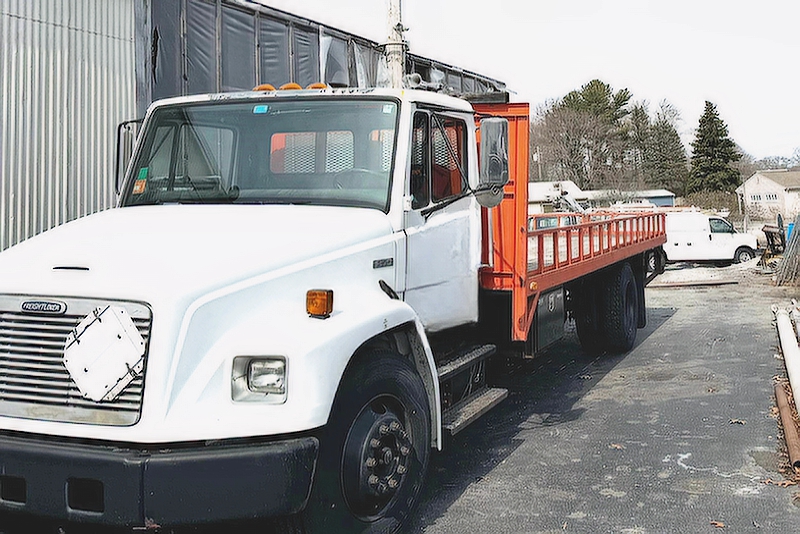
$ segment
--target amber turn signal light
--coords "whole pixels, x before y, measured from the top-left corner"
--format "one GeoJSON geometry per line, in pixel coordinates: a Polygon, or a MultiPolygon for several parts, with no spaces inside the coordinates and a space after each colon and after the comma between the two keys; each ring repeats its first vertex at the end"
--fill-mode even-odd
{"type": "Polygon", "coordinates": [[[306,297],[306,308],[309,315],[318,318],[326,318],[331,315],[333,307],[333,290],[308,290],[306,297]]]}

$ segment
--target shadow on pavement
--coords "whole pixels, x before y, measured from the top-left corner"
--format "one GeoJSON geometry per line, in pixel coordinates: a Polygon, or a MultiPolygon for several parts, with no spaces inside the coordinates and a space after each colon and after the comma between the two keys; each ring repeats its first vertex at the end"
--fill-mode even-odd
{"type": "MultiPolygon", "coordinates": [[[[509,389],[509,397],[490,413],[460,433],[446,441],[442,452],[433,455],[415,519],[407,528],[407,532],[423,532],[426,527],[432,525],[474,482],[478,482],[508,457],[523,443],[524,439],[517,437],[523,431],[538,428],[544,429],[579,419],[585,410],[574,405],[598,382],[628,355],[614,355],[588,356],[581,350],[574,328],[567,327],[566,337],[534,358],[507,357],[495,374],[493,384],[509,389]]],[[[676,312],[671,308],[649,308],[647,327],[638,331],[634,351],[676,312]]]]}

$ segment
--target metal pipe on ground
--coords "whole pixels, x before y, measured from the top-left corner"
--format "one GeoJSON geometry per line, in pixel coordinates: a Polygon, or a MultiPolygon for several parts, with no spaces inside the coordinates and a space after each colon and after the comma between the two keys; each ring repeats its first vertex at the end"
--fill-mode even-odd
{"type": "Polygon", "coordinates": [[[788,398],[787,392],[783,383],[775,383],[775,392],[776,400],[782,424],[790,462],[793,468],[800,468],[800,437],[788,398]]]}
{"type": "Polygon", "coordinates": [[[791,299],[791,307],[790,312],[791,318],[794,323],[795,327],[796,335],[800,338],[800,308],[796,299],[791,299]]]}
{"type": "MultiPolygon", "coordinates": [[[[786,310],[773,305],[772,310],[775,315],[780,343],[789,380],[792,391],[800,391],[800,358],[800,350],[790,316],[790,313],[786,310]]],[[[795,410],[797,408],[795,398],[795,410]]]]}

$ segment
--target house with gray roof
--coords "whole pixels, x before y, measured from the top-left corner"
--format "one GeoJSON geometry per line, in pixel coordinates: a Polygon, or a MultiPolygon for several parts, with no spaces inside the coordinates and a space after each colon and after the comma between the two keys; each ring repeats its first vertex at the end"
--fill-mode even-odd
{"type": "Polygon", "coordinates": [[[800,169],[781,169],[777,170],[765,170],[757,171],[740,186],[736,190],[739,200],[740,209],[752,219],[774,219],[779,213],[784,219],[793,220],[800,212],[800,169]]]}

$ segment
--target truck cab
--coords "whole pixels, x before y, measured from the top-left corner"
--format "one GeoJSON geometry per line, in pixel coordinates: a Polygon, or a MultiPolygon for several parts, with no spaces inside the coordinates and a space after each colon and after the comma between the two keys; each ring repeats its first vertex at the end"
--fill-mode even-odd
{"type": "MultiPolygon", "coordinates": [[[[423,91],[324,89],[197,96],[161,101],[150,107],[116,208],[91,215],[35,237],[0,254],[0,330],[10,339],[2,346],[4,383],[0,400],[0,446],[4,489],[15,487],[0,509],[70,520],[141,526],[153,521],[169,524],[191,523],[202,509],[203,521],[291,514],[307,508],[314,465],[336,470],[323,443],[340,438],[356,418],[363,428],[356,449],[374,432],[384,446],[380,474],[354,475],[350,493],[358,524],[392,502],[405,503],[419,488],[405,478],[419,479],[430,449],[441,445],[441,419],[438,383],[428,334],[478,321],[481,222],[475,118],[471,105],[463,100],[423,91]],[[407,374],[412,392],[394,392],[383,406],[354,416],[349,392],[338,411],[333,402],[352,377],[364,374],[384,387],[397,374],[407,374]],[[31,468],[30,450],[60,469],[31,468]],[[212,478],[228,473],[219,484],[189,474],[201,472],[212,478]],[[224,494],[249,496],[219,505],[224,494]],[[179,495],[191,491],[197,498],[183,502],[179,495]],[[137,499],[125,492],[148,487],[137,499]],[[216,489],[197,492],[197,484],[216,489]],[[387,438],[377,430],[392,427],[387,438]]],[[[313,495],[318,518],[326,500],[313,495]]]]}

